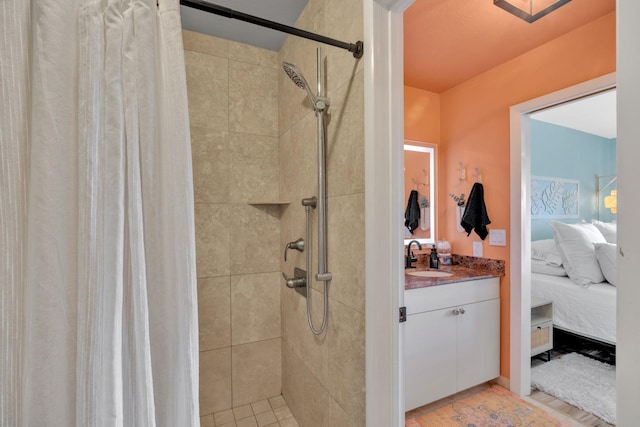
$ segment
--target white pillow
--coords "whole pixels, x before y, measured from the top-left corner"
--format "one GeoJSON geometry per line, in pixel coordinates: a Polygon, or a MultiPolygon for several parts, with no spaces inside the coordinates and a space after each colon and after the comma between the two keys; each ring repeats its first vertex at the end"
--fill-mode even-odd
{"type": "Polygon", "coordinates": [[[617,224],[612,222],[608,223],[603,222],[595,220],[591,223],[601,232],[605,239],[607,243],[617,243],[617,224]]]}
{"type": "Polygon", "coordinates": [[[616,286],[616,257],[617,245],[610,243],[594,243],[595,253],[597,259],[604,277],[611,285],[616,286]]]}
{"type": "Polygon", "coordinates": [[[544,261],[533,259],[531,261],[531,269],[532,273],[537,273],[556,276],[560,276],[562,277],[567,276],[565,269],[561,266],[549,265],[544,261]]]}
{"type": "Polygon", "coordinates": [[[586,223],[572,224],[568,224],[557,222],[550,222],[561,258],[563,266],[571,280],[577,284],[583,286],[587,286],[593,283],[599,283],[605,280],[601,270],[595,255],[594,243],[606,243],[605,238],[593,224],[586,223]]]}
{"type": "Polygon", "coordinates": [[[562,260],[558,251],[556,243],[554,239],[542,239],[544,240],[531,241],[531,256],[532,260],[536,260],[543,261],[549,265],[558,267],[562,265],[562,260]]]}

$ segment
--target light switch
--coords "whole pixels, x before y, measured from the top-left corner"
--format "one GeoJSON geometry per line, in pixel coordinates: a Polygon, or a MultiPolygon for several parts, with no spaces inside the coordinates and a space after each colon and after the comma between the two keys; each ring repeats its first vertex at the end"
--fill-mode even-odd
{"type": "Polygon", "coordinates": [[[482,242],[473,242],[473,256],[476,257],[482,257],[483,255],[483,249],[482,242]]]}
{"type": "Polygon", "coordinates": [[[504,229],[490,229],[489,232],[489,245],[500,246],[506,246],[506,230],[504,229]]]}

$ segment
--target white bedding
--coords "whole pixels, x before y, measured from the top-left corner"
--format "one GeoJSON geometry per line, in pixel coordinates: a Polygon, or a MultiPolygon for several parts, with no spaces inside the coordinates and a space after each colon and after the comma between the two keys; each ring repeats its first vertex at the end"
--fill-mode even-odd
{"type": "Polygon", "coordinates": [[[586,337],[612,344],[616,344],[616,288],[608,283],[591,284],[587,287],[583,287],[576,284],[567,277],[561,277],[542,274],[532,273],[531,277],[532,295],[538,297],[551,300],[553,304],[554,326],[586,337]]]}

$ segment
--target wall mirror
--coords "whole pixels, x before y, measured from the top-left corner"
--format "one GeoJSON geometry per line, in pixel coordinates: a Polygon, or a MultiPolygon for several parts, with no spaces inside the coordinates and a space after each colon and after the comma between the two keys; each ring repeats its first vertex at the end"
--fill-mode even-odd
{"type": "Polygon", "coordinates": [[[405,194],[403,212],[406,210],[412,191],[417,191],[417,202],[420,215],[417,226],[412,232],[404,225],[404,241],[405,245],[412,240],[417,240],[422,244],[432,244],[436,242],[435,229],[435,211],[434,206],[435,200],[435,146],[424,142],[406,140],[404,144],[404,190],[405,194]]]}

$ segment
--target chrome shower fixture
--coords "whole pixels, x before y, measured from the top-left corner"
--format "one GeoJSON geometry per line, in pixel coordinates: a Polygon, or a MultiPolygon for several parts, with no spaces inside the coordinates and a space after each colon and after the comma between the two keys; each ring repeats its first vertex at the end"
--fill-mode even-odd
{"type": "MultiPolygon", "coordinates": [[[[306,233],[305,242],[311,242],[310,219],[310,209],[317,209],[318,237],[318,270],[315,276],[315,280],[323,282],[323,312],[322,323],[319,329],[315,328],[311,315],[311,300],[312,296],[311,283],[311,263],[310,248],[305,247],[306,257],[306,276],[303,281],[306,288],[307,306],[307,318],[310,329],[314,335],[319,335],[326,330],[328,315],[328,282],[332,280],[332,273],[327,270],[327,231],[326,208],[326,132],[325,123],[326,109],[329,104],[329,98],[324,97],[325,93],[324,88],[322,50],[317,48],[317,96],[312,93],[306,80],[294,64],[283,62],[284,71],[297,86],[305,90],[314,108],[317,121],[318,175],[318,195],[301,200],[305,210],[306,233]]],[[[285,276],[287,286],[295,284],[285,276]]],[[[298,283],[303,284],[302,279],[298,283]]]]}
{"type": "Polygon", "coordinates": [[[283,68],[288,77],[299,87],[305,90],[308,96],[315,111],[318,112],[323,111],[330,103],[330,99],[319,95],[317,96],[312,93],[306,80],[301,72],[297,68],[294,64],[283,62],[283,68]]]}

